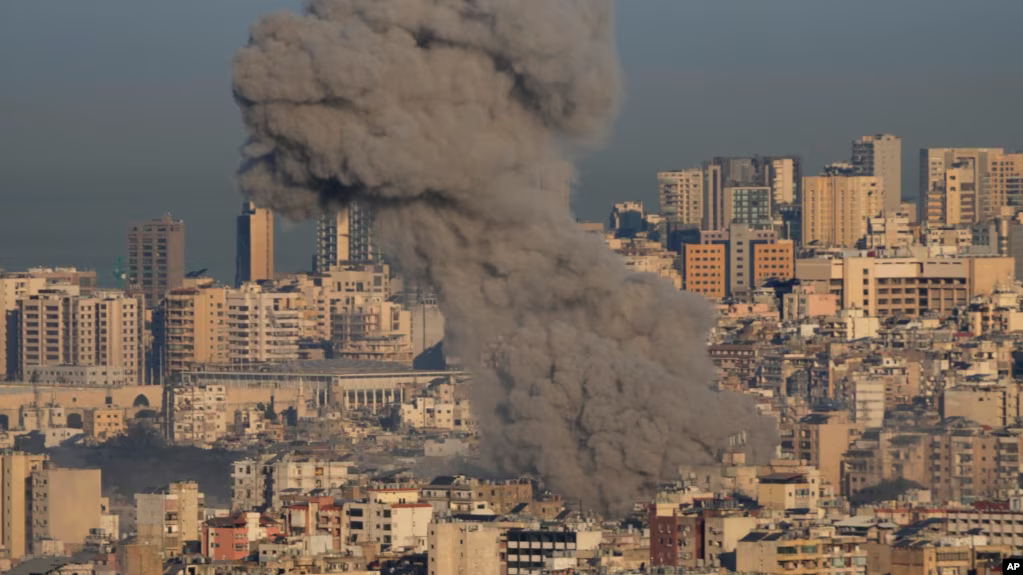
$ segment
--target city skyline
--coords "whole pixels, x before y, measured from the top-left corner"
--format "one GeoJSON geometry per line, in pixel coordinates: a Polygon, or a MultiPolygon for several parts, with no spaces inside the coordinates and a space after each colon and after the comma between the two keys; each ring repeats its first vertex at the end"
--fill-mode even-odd
{"type": "MultiPolygon", "coordinates": [[[[607,148],[585,159],[574,203],[579,218],[602,221],[615,201],[636,200],[656,206],[657,172],[687,168],[716,156],[799,154],[804,160],[804,175],[812,175],[829,162],[848,159],[852,139],[885,131],[903,138],[903,191],[909,200],[917,191],[916,151],[924,147],[963,146],[1020,147],[1011,118],[1019,80],[1004,71],[1016,69],[1005,28],[1023,8],[1012,3],[993,7],[984,14],[962,14],[954,2],[931,2],[927,13],[889,6],[860,11],[850,6],[806,6],[784,1],[765,6],[748,6],[736,17],[721,5],[678,6],[667,2],[619,3],[618,30],[627,83],[626,107],[607,148]],[[954,24],[965,30],[974,48],[967,52],[919,41],[926,28],[954,24]],[[680,22],[727,19],[738,30],[723,44],[708,30],[693,25],[685,34],[668,34],[680,22]],[[817,43],[814,55],[801,53],[797,33],[824,28],[835,38],[817,43]],[[845,49],[860,30],[871,32],[856,52],[845,49]],[[968,94],[982,94],[979,106],[962,106],[968,94]]],[[[210,9],[197,19],[188,3],[148,9],[117,4],[119,19],[109,19],[104,12],[68,7],[70,26],[39,28],[47,9],[26,4],[5,6],[11,17],[0,20],[0,55],[0,68],[11,85],[0,102],[0,197],[9,208],[0,213],[0,244],[32,234],[31,249],[0,251],[0,268],[14,270],[36,265],[74,265],[98,270],[101,282],[108,285],[128,221],[155,218],[168,211],[189,223],[189,270],[206,268],[225,283],[234,276],[233,221],[239,198],[230,185],[242,133],[225,83],[231,59],[255,16],[297,4],[286,0],[262,0],[210,9]],[[46,50],[59,36],[75,46],[74,54],[46,50]],[[60,224],[43,235],[28,222],[44,217],[60,224]],[[113,46],[146,40],[138,54],[118,53],[113,46]],[[105,214],[100,223],[79,216],[89,205],[105,214]],[[185,49],[178,46],[178,31],[193,39],[185,49]],[[176,24],[173,33],[158,27],[160,19],[176,24]]],[[[278,267],[285,272],[307,269],[315,235],[314,221],[296,225],[277,224],[278,267]]]]}

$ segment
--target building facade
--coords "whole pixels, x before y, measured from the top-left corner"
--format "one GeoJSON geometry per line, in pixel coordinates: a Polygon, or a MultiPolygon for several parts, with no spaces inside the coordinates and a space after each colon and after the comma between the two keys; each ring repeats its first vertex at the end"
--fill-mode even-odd
{"type": "Polygon", "coordinates": [[[885,213],[894,214],[900,211],[902,178],[902,142],[900,138],[890,134],[866,135],[852,142],[852,163],[854,167],[854,174],[860,176],[874,176],[878,178],[883,199],[882,208],[885,213]]]}
{"type": "Polygon", "coordinates": [[[242,213],[237,220],[237,253],[235,287],[247,282],[270,280],[274,278],[274,223],[273,212],[268,209],[255,207],[252,202],[244,204],[242,213]]]}
{"type": "Polygon", "coordinates": [[[186,274],[185,263],[185,225],[183,221],[173,219],[169,214],[160,219],[133,223],[129,227],[127,239],[127,287],[134,293],[144,295],[146,307],[154,307],[159,304],[168,291],[182,286],[186,274]]]}

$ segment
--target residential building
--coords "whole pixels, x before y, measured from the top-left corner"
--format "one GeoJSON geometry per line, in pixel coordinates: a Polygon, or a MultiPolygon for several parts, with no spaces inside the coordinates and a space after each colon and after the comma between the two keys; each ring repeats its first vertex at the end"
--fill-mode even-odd
{"type": "Polygon", "coordinates": [[[86,436],[100,441],[104,441],[119,435],[123,434],[125,430],[123,409],[107,408],[92,408],[84,411],[82,420],[83,424],[83,431],[86,436]]]}
{"type": "Polygon", "coordinates": [[[459,522],[436,522],[429,525],[428,536],[428,575],[471,575],[502,572],[502,529],[498,526],[487,523],[459,522]]]}
{"type": "Polygon", "coordinates": [[[173,442],[198,446],[209,446],[227,434],[228,420],[225,386],[213,384],[208,385],[183,383],[170,388],[168,396],[170,404],[167,408],[169,437],[173,442]]]}
{"type": "Polygon", "coordinates": [[[15,560],[23,557],[31,551],[29,547],[32,540],[32,474],[43,469],[45,463],[49,458],[45,455],[33,455],[17,452],[0,453],[0,542],[8,557],[15,560]]]}
{"type": "Polygon", "coordinates": [[[852,162],[854,169],[854,174],[860,176],[873,176],[878,178],[883,199],[882,206],[883,213],[895,215],[899,211],[902,200],[901,184],[902,176],[902,143],[900,138],[889,134],[877,134],[862,137],[852,142],[852,162]]]}
{"type": "Polygon", "coordinates": [[[793,242],[789,240],[780,240],[775,243],[752,243],[753,254],[752,273],[752,287],[762,286],[770,280],[786,281],[792,279],[795,275],[795,251],[793,242]]]}
{"type": "Polygon", "coordinates": [[[299,293],[266,292],[257,284],[248,282],[239,289],[228,292],[226,299],[228,356],[231,363],[257,363],[294,361],[298,359],[298,342],[301,332],[304,303],[299,293]]]}
{"type": "Polygon", "coordinates": [[[34,295],[47,286],[47,279],[26,275],[11,276],[0,274],[0,380],[12,379],[18,377],[17,371],[19,362],[19,355],[17,350],[20,336],[17,329],[18,317],[17,318],[18,300],[27,296],[34,295]]]}
{"type": "Polygon", "coordinates": [[[34,554],[41,554],[48,545],[56,545],[57,549],[68,555],[81,550],[91,531],[100,528],[104,505],[101,495],[101,471],[97,469],[60,469],[49,463],[31,473],[31,529],[34,554]]]}
{"type": "Polygon", "coordinates": [[[119,376],[140,384],[144,381],[143,327],[144,315],[138,299],[113,292],[100,292],[92,297],[84,297],[62,291],[46,290],[21,299],[18,303],[20,360],[19,369],[22,379],[35,366],[103,366],[117,370],[106,383],[111,386],[119,376]]]}
{"type": "Polygon", "coordinates": [[[895,315],[920,316],[933,312],[948,314],[959,306],[966,305],[974,296],[992,293],[1000,285],[1011,284],[1014,280],[1014,262],[1012,258],[1000,257],[956,258],[882,258],[857,256],[841,258],[810,258],[796,260],[796,276],[805,286],[813,286],[817,293],[830,293],[840,296],[842,308],[861,308],[867,315],[882,318],[895,315]]]}
{"type": "Polygon", "coordinates": [[[781,574],[799,571],[824,575],[835,575],[844,574],[867,575],[867,552],[865,546],[866,538],[834,535],[834,529],[820,528],[801,533],[796,529],[785,531],[753,531],[737,543],[737,571],[741,573],[755,573],[767,575],[781,574]]]}
{"type": "Polygon", "coordinates": [[[694,168],[658,173],[658,177],[660,204],[660,213],[668,222],[684,224],[700,224],[703,218],[704,185],[705,181],[703,168],[694,168]]]}
{"type": "Polygon", "coordinates": [[[914,236],[910,224],[909,217],[900,213],[886,212],[883,214],[869,218],[867,222],[867,234],[864,247],[868,249],[890,249],[907,248],[914,244],[914,236]]]}
{"type": "Polygon", "coordinates": [[[719,157],[704,164],[704,218],[702,228],[706,230],[726,230],[730,223],[726,216],[726,187],[771,187],[772,202],[778,205],[800,201],[801,163],[799,156],[780,156],[768,157],[754,156],[752,157],[719,157]]]}
{"type": "Polygon", "coordinates": [[[411,365],[413,358],[413,345],[412,314],[399,303],[387,301],[380,295],[365,296],[361,294],[347,297],[334,303],[332,307],[331,328],[331,339],[336,357],[346,357],[352,359],[384,361],[411,365]]]}
{"type": "Polygon", "coordinates": [[[773,205],[788,204],[793,204],[797,202],[800,179],[798,158],[790,157],[780,157],[771,160],[768,169],[768,177],[766,183],[772,190],[772,201],[773,205]]]}
{"type": "Polygon", "coordinates": [[[164,373],[172,373],[187,370],[199,365],[225,363],[229,362],[227,288],[210,285],[199,288],[181,288],[170,291],[163,303],[156,335],[162,349],[164,373]]]}
{"type": "Polygon", "coordinates": [[[305,493],[321,489],[336,489],[346,484],[352,478],[354,462],[345,459],[333,460],[318,457],[287,454],[234,461],[231,472],[232,494],[232,506],[234,510],[248,511],[278,509],[282,506],[282,495],[289,490],[305,493]]]}
{"type": "Polygon", "coordinates": [[[833,316],[837,315],[840,308],[839,301],[841,296],[830,293],[818,293],[813,286],[795,286],[792,292],[783,295],[782,302],[782,319],[786,321],[792,321],[809,318],[833,316]]]}
{"type": "Polygon", "coordinates": [[[986,219],[1007,214],[1011,216],[1023,211],[1023,152],[1012,154],[993,154],[988,156],[988,194],[989,200],[984,215],[986,219]]]}
{"type": "Polygon", "coordinates": [[[379,246],[375,236],[372,209],[361,201],[353,201],[341,206],[336,206],[322,215],[319,220],[317,228],[317,242],[313,268],[315,273],[320,274],[352,264],[367,264],[380,261],[379,246]]]}
{"type": "Polygon", "coordinates": [[[248,202],[243,205],[242,213],[237,220],[237,253],[235,287],[239,287],[246,282],[254,282],[274,279],[274,220],[272,211],[265,208],[257,208],[254,203],[248,202]]]}
{"type": "Polygon", "coordinates": [[[250,549],[248,535],[249,528],[247,518],[243,515],[237,516],[211,518],[202,525],[201,548],[202,555],[214,561],[238,561],[243,560],[249,556],[250,549]]]}
{"type": "Polygon", "coordinates": [[[158,545],[165,559],[180,556],[186,543],[198,544],[201,540],[201,526],[204,520],[205,499],[196,482],[176,482],[155,490],[135,495],[136,507],[136,523],[137,537],[140,542],[158,545]]]}
{"type": "Polygon", "coordinates": [[[127,286],[130,291],[145,296],[145,307],[156,307],[168,291],[181,287],[186,274],[185,263],[185,225],[183,221],[173,219],[169,214],[160,219],[130,223],[127,239],[127,286]]]}
{"type": "Polygon", "coordinates": [[[641,202],[621,202],[613,205],[611,214],[609,220],[609,228],[614,238],[635,238],[642,232],[646,230],[646,217],[644,207],[641,202]]]}
{"type": "Polygon", "coordinates": [[[1002,572],[1002,561],[1012,555],[1013,548],[1007,545],[989,545],[984,537],[977,537],[978,542],[972,537],[966,537],[971,541],[957,541],[950,537],[948,541],[929,541],[925,539],[912,539],[900,541],[891,546],[891,575],[920,575],[958,573],[964,573],[982,575],[994,575],[1002,572]]]}
{"type": "Polygon", "coordinates": [[[1000,148],[932,148],[920,150],[920,187],[919,194],[921,222],[932,225],[950,225],[979,223],[987,216],[998,215],[990,194],[988,169],[992,157],[1004,155],[1004,150],[1000,148]]]}
{"type": "Polygon", "coordinates": [[[883,207],[883,200],[879,178],[872,176],[852,176],[830,175],[804,178],[802,189],[802,240],[804,245],[814,245],[851,248],[855,247],[868,235],[868,219],[881,214],[883,207]]]}
{"type": "Polygon", "coordinates": [[[779,472],[770,474],[759,478],[757,489],[757,503],[768,510],[785,511],[806,510],[803,512],[812,512],[817,509],[821,484],[820,475],[815,469],[810,472],[802,473],[779,472]]]}
{"type": "Polygon", "coordinates": [[[863,425],[851,421],[847,411],[812,413],[794,422],[781,424],[781,453],[796,460],[804,461],[819,470],[822,483],[838,487],[841,483],[841,478],[843,455],[853,442],[863,432],[863,425]]]}
{"type": "Polygon", "coordinates": [[[676,503],[653,503],[649,509],[650,545],[650,561],[652,567],[670,567],[692,569],[703,562],[705,525],[703,516],[681,508],[676,503]]]}
{"type": "Polygon", "coordinates": [[[772,207],[773,190],[769,187],[725,187],[725,219],[728,224],[743,224],[753,228],[764,229],[773,226],[772,207]]]}

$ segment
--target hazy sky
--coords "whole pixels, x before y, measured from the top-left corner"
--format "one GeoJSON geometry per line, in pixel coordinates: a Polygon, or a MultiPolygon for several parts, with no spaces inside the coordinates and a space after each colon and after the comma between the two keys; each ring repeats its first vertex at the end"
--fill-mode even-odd
{"type": "MultiPolygon", "coordinates": [[[[969,4],[960,0],[621,0],[618,6],[620,47],[627,77],[628,99],[610,146],[584,163],[575,210],[582,218],[603,220],[612,202],[637,198],[656,208],[656,171],[690,166],[715,155],[794,153],[802,155],[809,173],[832,161],[847,160],[851,138],[884,130],[904,137],[904,193],[915,195],[917,149],[926,146],[1022,146],[1023,65],[1019,55],[1020,0],[993,0],[969,4]]],[[[242,133],[230,89],[230,60],[246,39],[249,24],[262,13],[298,6],[290,0],[0,0],[0,268],[19,269],[34,265],[75,265],[96,268],[106,279],[123,249],[125,222],[170,212],[187,220],[189,269],[209,268],[221,280],[233,279],[234,221],[242,200],[230,188],[242,133]]],[[[309,267],[312,237],[307,225],[279,229],[277,266],[284,271],[309,267]]]]}

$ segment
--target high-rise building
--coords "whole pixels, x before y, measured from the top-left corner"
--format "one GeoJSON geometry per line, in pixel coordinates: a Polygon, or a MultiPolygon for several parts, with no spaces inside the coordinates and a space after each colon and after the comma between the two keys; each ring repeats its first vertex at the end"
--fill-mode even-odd
{"type": "Polygon", "coordinates": [[[102,523],[103,506],[101,495],[101,471],[97,469],[60,469],[50,463],[45,463],[41,469],[31,473],[31,512],[33,553],[40,554],[48,541],[55,541],[63,545],[66,553],[79,551],[92,530],[100,528],[102,523]]]}
{"type": "Polygon", "coordinates": [[[273,279],[274,273],[274,220],[272,211],[264,208],[257,208],[251,202],[244,204],[242,213],[237,219],[237,254],[235,287],[247,282],[273,279]]]}
{"type": "Polygon", "coordinates": [[[894,213],[899,210],[902,199],[901,187],[902,167],[902,143],[900,138],[890,134],[877,134],[862,137],[852,142],[852,163],[854,167],[854,174],[860,176],[874,176],[878,178],[884,200],[882,204],[883,211],[894,213]]]}
{"type": "Polygon", "coordinates": [[[320,218],[317,229],[317,246],[314,258],[314,273],[322,273],[351,264],[364,264],[380,261],[379,247],[375,237],[372,211],[363,202],[353,201],[343,206],[337,207],[323,214],[320,218]]]}
{"type": "Polygon", "coordinates": [[[201,363],[228,363],[227,288],[210,285],[200,288],[182,288],[171,291],[163,303],[157,328],[157,338],[163,354],[163,371],[167,373],[182,371],[201,363]]]}
{"type": "Polygon", "coordinates": [[[824,246],[853,248],[868,235],[868,219],[882,213],[883,208],[880,182],[876,176],[846,176],[831,175],[804,178],[802,189],[802,240],[804,245],[818,244],[824,246]]]}
{"type": "Polygon", "coordinates": [[[721,244],[709,244],[689,243],[682,246],[683,256],[683,270],[685,290],[703,295],[709,299],[716,300],[724,299],[726,292],[726,247],[721,244]]]}
{"type": "Polygon", "coordinates": [[[792,204],[798,199],[797,192],[799,187],[798,168],[798,159],[791,157],[773,158],[768,167],[768,177],[766,183],[772,190],[773,195],[772,199],[774,204],[792,204]]]}
{"type": "Polygon", "coordinates": [[[704,209],[703,230],[726,230],[730,224],[726,216],[726,189],[741,187],[770,187],[772,194],[772,205],[779,206],[796,201],[800,198],[801,170],[801,162],[799,156],[775,156],[771,157],[754,156],[750,157],[717,157],[704,165],[704,209]]]}
{"type": "Polygon", "coordinates": [[[997,215],[989,190],[989,167],[992,157],[1004,155],[1004,150],[1000,148],[932,148],[920,150],[920,219],[922,223],[933,225],[973,224],[983,220],[986,215],[997,215]]]}
{"type": "Polygon", "coordinates": [[[986,209],[983,214],[985,220],[1004,215],[1010,217],[1023,210],[1023,153],[990,155],[988,168],[989,182],[989,201],[986,209]],[[1007,213],[1003,213],[1007,209],[1007,213]]]}
{"type": "Polygon", "coordinates": [[[185,225],[183,221],[172,219],[170,215],[166,215],[161,219],[133,223],[129,226],[128,237],[127,287],[132,292],[144,295],[146,307],[156,307],[169,290],[181,287],[185,277],[185,225]]]}
{"type": "Polygon", "coordinates": [[[0,543],[10,558],[19,559],[27,554],[30,550],[28,546],[32,539],[31,506],[32,484],[31,479],[32,473],[43,469],[44,462],[48,460],[47,455],[31,455],[23,453],[2,453],[0,457],[0,543]]]}
{"type": "Polygon", "coordinates": [[[688,169],[658,173],[660,208],[661,215],[670,223],[681,224],[701,224],[704,214],[703,206],[704,198],[704,170],[700,168],[688,169]]]}
{"type": "Polygon", "coordinates": [[[757,228],[767,228],[773,225],[772,213],[772,199],[773,193],[771,187],[726,187],[725,192],[725,219],[728,224],[742,224],[757,228]]]}
{"type": "Polygon", "coordinates": [[[144,372],[143,336],[143,314],[138,299],[116,292],[99,292],[93,297],[84,297],[58,290],[43,290],[36,294],[20,299],[18,303],[20,355],[18,370],[23,379],[37,366],[106,366],[120,371],[128,380],[142,383],[144,372]]]}
{"type": "Polygon", "coordinates": [[[167,558],[180,556],[186,542],[200,542],[201,526],[204,519],[205,499],[195,482],[186,481],[173,483],[150,492],[135,495],[137,540],[141,543],[157,545],[167,558]]]}
{"type": "Polygon", "coordinates": [[[641,232],[645,230],[645,211],[642,202],[622,202],[614,204],[609,219],[610,230],[616,238],[634,238],[641,232]]]}
{"type": "Polygon", "coordinates": [[[253,363],[294,361],[298,359],[298,342],[301,331],[301,321],[304,304],[301,294],[293,293],[263,292],[259,285],[250,283],[228,293],[226,298],[228,335],[228,355],[232,363],[253,363]]]}

